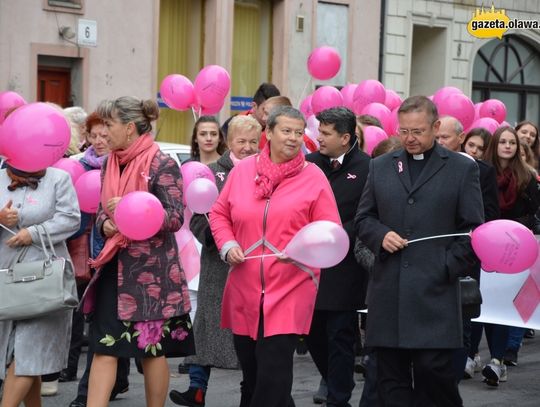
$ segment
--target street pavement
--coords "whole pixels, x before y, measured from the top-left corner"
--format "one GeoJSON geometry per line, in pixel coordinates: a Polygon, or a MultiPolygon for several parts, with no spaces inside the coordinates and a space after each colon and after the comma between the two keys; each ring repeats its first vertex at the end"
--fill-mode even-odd
{"type": "MultiPolygon", "coordinates": [[[[496,389],[483,384],[480,372],[472,379],[464,381],[460,384],[460,391],[466,407],[478,407],[483,406],[498,407],[536,407],[540,406],[540,336],[533,339],[525,339],[519,355],[519,365],[515,367],[509,367],[508,376],[508,382],[502,384],[496,389]]],[[[206,402],[206,407],[238,407],[240,398],[239,385],[241,378],[240,371],[231,370],[213,369],[211,375],[206,402]]],[[[319,384],[319,376],[309,354],[295,357],[293,395],[297,407],[313,407],[312,396],[319,384]]],[[[132,363],[129,392],[120,395],[118,399],[110,403],[110,407],[145,407],[143,379],[132,363]]],[[[58,396],[44,398],[43,407],[67,407],[76,394],[77,381],[69,383],[60,383],[58,396]]],[[[182,359],[169,359],[171,371],[170,389],[186,390],[189,384],[188,374],[176,374],[178,362],[182,359]]],[[[356,384],[350,404],[354,407],[358,406],[363,386],[363,377],[356,373],[355,378],[356,384]]],[[[484,340],[481,346],[482,361],[486,362],[489,357],[484,340]]],[[[168,400],[165,406],[172,407],[176,405],[168,400]]],[[[84,353],[79,365],[83,369],[84,353]]],[[[78,377],[82,375],[81,369],[78,377]]]]}

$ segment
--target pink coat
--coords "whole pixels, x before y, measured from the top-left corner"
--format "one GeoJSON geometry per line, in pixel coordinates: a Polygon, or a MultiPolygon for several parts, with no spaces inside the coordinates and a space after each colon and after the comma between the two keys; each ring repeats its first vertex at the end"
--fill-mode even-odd
{"type": "MultiPolygon", "coordinates": [[[[243,160],[235,166],[210,214],[210,226],[218,248],[222,253],[229,248],[232,242],[236,242],[245,251],[263,238],[263,220],[267,209],[265,240],[281,251],[302,227],[316,220],[328,220],[341,224],[337,206],[330,186],[321,169],[309,162],[298,175],[286,179],[280,183],[268,201],[255,198],[256,156],[243,160]]],[[[264,314],[264,337],[280,334],[307,334],[310,328],[320,274],[320,270],[277,261],[275,257],[268,257],[264,259],[250,259],[230,270],[224,293],[221,324],[223,328],[229,328],[236,334],[257,338],[261,302],[264,314]]],[[[260,245],[248,254],[255,255],[272,252],[260,245]]]]}

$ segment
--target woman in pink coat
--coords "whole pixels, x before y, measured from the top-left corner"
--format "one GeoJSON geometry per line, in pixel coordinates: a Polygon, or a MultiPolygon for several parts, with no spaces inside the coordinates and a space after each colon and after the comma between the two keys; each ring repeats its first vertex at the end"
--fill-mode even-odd
{"type": "Polygon", "coordinates": [[[222,327],[233,330],[235,347],[243,372],[241,407],[282,407],[295,405],[291,398],[293,353],[300,335],[309,333],[319,279],[320,271],[297,263],[285,256],[245,259],[249,256],[279,253],[302,227],[316,220],[329,220],[340,224],[339,215],[332,191],[324,174],[314,165],[305,161],[300,149],[303,139],[305,120],[299,111],[291,107],[279,107],[272,112],[267,122],[267,137],[269,142],[260,154],[244,159],[234,167],[210,215],[210,224],[214,238],[223,258],[232,266],[224,293],[222,313],[222,327]]]}

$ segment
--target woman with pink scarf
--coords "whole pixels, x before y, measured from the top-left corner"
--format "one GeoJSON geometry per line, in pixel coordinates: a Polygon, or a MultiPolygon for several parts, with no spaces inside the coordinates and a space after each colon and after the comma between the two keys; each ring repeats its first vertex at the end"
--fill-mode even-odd
{"type": "MultiPolygon", "coordinates": [[[[178,166],[174,160],[159,150],[151,135],[151,122],[157,119],[159,112],[157,104],[151,100],[142,101],[132,97],[122,97],[115,100],[101,102],[97,110],[106,127],[106,138],[111,151],[102,168],[102,184],[101,201],[96,224],[106,239],[102,252],[91,263],[96,270],[85,296],[84,310],[94,318],[89,340],[95,352],[90,373],[87,407],[106,407],[115,381],[118,357],[136,357],[141,359],[145,377],[146,405],[150,407],[164,407],[169,380],[169,371],[166,357],[186,356],[194,353],[189,316],[190,306],[186,279],[179,262],[174,232],[178,231],[183,221],[182,182],[178,166]],[[132,241],[119,232],[114,222],[115,209],[122,196],[134,191],[144,191],[154,194],[163,204],[165,216],[161,229],[152,237],[141,241],[132,241]]],[[[144,222],[143,218],[133,222],[144,222]]]]}
{"type": "Polygon", "coordinates": [[[293,378],[293,353],[298,342],[298,336],[309,332],[320,274],[320,270],[302,265],[285,256],[249,259],[245,257],[280,253],[291,239],[304,226],[319,219],[341,223],[332,191],[324,174],[314,165],[305,161],[301,149],[305,126],[303,114],[293,107],[281,106],[272,111],[267,123],[267,136],[268,142],[260,154],[245,159],[236,164],[210,214],[210,226],[222,259],[229,263],[231,268],[224,291],[221,326],[233,330],[235,348],[243,373],[240,407],[282,407],[295,405],[290,395],[293,378]]]}

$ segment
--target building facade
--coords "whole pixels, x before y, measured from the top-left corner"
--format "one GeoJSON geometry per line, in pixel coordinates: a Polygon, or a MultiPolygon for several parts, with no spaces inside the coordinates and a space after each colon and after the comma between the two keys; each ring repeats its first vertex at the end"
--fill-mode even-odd
{"type": "MultiPolygon", "coordinates": [[[[376,0],[160,0],[0,0],[0,91],[11,90],[18,92],[28,101],[53,101],[63,106],[79,105],[91,112],[102,99],[134,94],[142,98],[157,98],[160,81],[168,74],[180,73],[193,80],[203,66],[211,64],[221,65],[231,73],[231,103],[226,103],[219,116],[223,121],[232,110],[242,110],[261,82],[272,82],[295,103],[318,85],[329,84],[340,86],[369,78],[377,78],[379,74],[381,2],[376,0]],[[342,59],[342,68],[337,77],[325,83],[310,80],[306,65],[307,58],[312,49],[321,45],[331,45],[339,49],[342,59]]],[[[189,143],[194,118],[193,112],[179,112],[164,108],[156,127],[158,140],[189,143]]]]}
{"type": "Polygon", "coordinates": [[[492,98],[501,99],[507,106],[507,121],[512,124],[525,119],[540,123],[540,31],[536,29],[508,29],[501,39],[476,38],[467,31],[467,25],[475,13],[485,7],[484,12],[489,12],[492,5],[497,11],[504,10],[508,18],[517,21],[540,22],[540,2],[533,0],[495,0],[491,3],[478,0],[429,0],[385,0],[382,7],[385,15],[383,66],[382,82],[403,96],[418,94],[429,95],[442,86],[456,86],[476,102],[492,98]]]}

